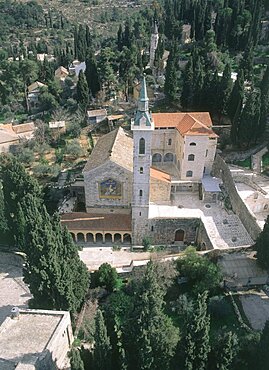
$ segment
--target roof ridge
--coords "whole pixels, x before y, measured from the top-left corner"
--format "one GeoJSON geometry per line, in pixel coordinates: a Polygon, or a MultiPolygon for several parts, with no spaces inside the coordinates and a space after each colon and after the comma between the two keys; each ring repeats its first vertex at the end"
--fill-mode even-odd
{"type": "Polygon", "coordinates": [[[151,166],[150,168],[158,171],[170,176],[171,178],[171,175],[169,173],[155,167],[151,166]]]}
{"type": "MultiPolygon", "coordinates": [[[[196,118],[191,115],[194,113],[195,113],[197,112],[193,112],[193,113],[188,114],[198,123],[207,129],[210,129],[210,127],[209,127],[196,118]]],[[[197,114],[198,113],[199,113],[198,111],[197,114]]]]}
{"type": "Polygon", "coordinates": [[[123,131],[124,130],[120,127],[118,127],[115,131],[115,137],[112,143],[112,144],[109,157],[112,157],[113,155],[113,150],[116,143],[118,139],[119,133],[123,131]]]}

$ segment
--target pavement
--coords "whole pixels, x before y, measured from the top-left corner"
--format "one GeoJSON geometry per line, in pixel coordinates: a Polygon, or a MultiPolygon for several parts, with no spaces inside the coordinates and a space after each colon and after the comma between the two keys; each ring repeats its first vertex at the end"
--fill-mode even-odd
{"type": "Polygon", "coordinates": [[[16,306],[22,309],[28,308],[28,302],[31,297],[29,290],[23,281],[22,276],[22,260],[20,256],[9,253],[0,252],[0,325],[2,324],[6,317],[10,315],[12,307],[16,306]]]}

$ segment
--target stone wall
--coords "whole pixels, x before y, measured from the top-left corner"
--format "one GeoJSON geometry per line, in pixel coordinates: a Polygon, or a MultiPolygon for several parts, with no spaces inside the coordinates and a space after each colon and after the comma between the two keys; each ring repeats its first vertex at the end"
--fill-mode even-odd
{"type": "Polygon", "coordinates": [[[229,195],[233,211],[237,214],[246,229],[253,240],[256,240],[261,231],[261,230],[256,221],[255,217],[248,208],[239,195],[235,186],[234,181],[228,166],[221,157],[217,155],[214,163],[213,170],[213,175],[217,177],[222,178],[223,183],[229,195]]]}
{"type": "Polygon", "coordinates": [[[170,184],[169,182],[161,181],[157,179],[153,178],[151,178],[150,183],[150,200],[151,202],[170,201],[170,184]]]}
{"type": "Polygon", "coordinates": [[[181,219],[149,219],[148,224],[149,222],[149,233],[148,235],[151,239],[153,244],[161,245],[159,244],[167,245],[175,243],[175,232],[180,229],[185,231],[184,242],[187,244],[196,243],[198,231],[201,222],[200,219],[181,219]]]}

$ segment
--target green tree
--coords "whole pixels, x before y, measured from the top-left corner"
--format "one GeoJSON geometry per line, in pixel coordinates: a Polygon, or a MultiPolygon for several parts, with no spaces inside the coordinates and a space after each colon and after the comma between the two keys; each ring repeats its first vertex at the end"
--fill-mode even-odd
{"type": "Polygon", "coordinates": [[[262,231],[257,239],[255,246],[255,247],[257,251],[257,260],[260,266],[268,270],[269,266],[269,216],[268,216],[264,225],[263,231],[262,231]]]}
{"type": "Polygon", "coordinates": [[[40,200],[35,198],[33,195],[27,194],[21,202],[21,206],[25,221],[25,250],[26,258],[24,272],[24,280],[28,284],[33,297],[32,305],[35,307],[42,307],[60,310],[68,310],[74,313],[79,309],[84,300],[89,284],[89,275],[86,267],[79,257],[77,248],[74,244],[71,236],[67,229],[61,227],[59,216],[55,215],[51,218],[48,214],[45,207],[41,204],[40,200]]]}
{"type": "Polygon", "coordinates": [[[164,304],[165,306],[164,296],[165,292],[160,285],[156,267],[151,260],[147,266],[145,274],[141,284],[141,292],[135,298],[135,306],[127,325],[125,333],[127,343],[130,369],[141,370],[139,369],[150,370],[169,369],[171,360],[174,355],[176,346],[179,339],[179,334],[178,330],[173,324],[170,318],[164,312],[164,304]]]}
{"type": "Polygon", "coordinates": [[[110,264],[106,263],[104,263],[99,267],[97,275],[98,284],[103,287],[104,287],[109,291],[111,292],[117,288],[118,282],[118,275],[115,268],[113,268],[110,264]]]}
{"type": "Polygon", "coordinates": [[[176,43],[177,42],[174,42],[171,48],[167,63],[165,75],[165,81],[164,90],[166,97],[167,97],[172,100],[175,100],[177,96],[178,84],[178,49],[176,43]]]}
{"type": "Polygon", "coordinates": [[[99,92],[101,88],[99,74],[97,69],[97,65],[95,57],[94,52],[92,49],[88,49],[87,52],[86,59],[85,64],[86,62],[86,69],[85,73],[88,85],[89,90],[93,97],[96,97],[97,93],[99,92]]]}
{"type": "Polygon", "coordinates": [[[260,115],[261,105],[261,98],[260,91],[252,89],[249,93],[244,107],[240,119],[240,123],[238,133],[239,142],[242,144],[246,144],[248,148],[251,143],[256,142],[258,134],[259,126],[260,115]]]}
{"type": "Polygon", "coordinates": [[[197,294],[205,291],[209,291],[213,293],[219,286],[222,278],[220,271],[217,265],[208,260],[207,257],[203,257],[197,254],[197,253],[193,247],[188,247],[185,252],[183,257],[177,260],[177,269],[180,275],[187,278],[191,293],[197,294]]]}
{"type": "Polygon", "coordinates": [[[38,184],[34,178],[29,176],[26,172],[24,166],[14,157],[10,155],[0,155],[0,178],[2,181],[2,190],[4,197],[6,218],[9,232],[8,233],[8,240],[11,245],[16,245],[16,240],[15,238],[17,231],[18,204],[26,195],[30,193],[39,198],[41,197],[41,190],[38,184]]]}
{"type": "Polygon", "coordinates": [[[268,350],[269,344],[269,320],[266,321],[266,322],[260,338],[260,341],[258,345],[257,356],[257,360],[256,364],[258,369],[261,370],[266,370],[268,369],[269,359],[269,354],[268,350]]]}
{"type": "Polygon", "coordinates": [[[73,348],[70,352],[70,360],[71,370],[84,370],[84,366],[83,362],[81,358],[80,351],[77,349],[73,348]]]}
{"type": "Polygon", "coordinates": [[[260,136],[264,133],[267,121],[269,110],[269,65],[267,65],[267,67],[265,71],[262,79],[260,89],[261,87],[261,113],[259,125],[259,131],[258,136],[260,136]]]}
{"type": "Polygon", "coordinates": [[[231,73],[231,68],[229,63],[227,63],[224,70],[219,86],[219,107],[218,107],[220,114],[226,115],[227,113],[228,105],[233,86],[232,84],[231,73]]]}
{"type": "Polygon", "coordinates": [[[239,70],[236,81],[235,81],[230,97],[228,107],[228,114],[232,122],[234,118],[239,104],[242,105],[244,97],[244,75],[243,70],[239,70]]]}
{"type": "Polygon", "coordinates": [[[228,332],[223,335],[219,337],[217,345],[218,347],[216,358],[217,358],[216,365],[216,369],[223,370],[228,370],[232,369],[233,362],[237,354],[238,350],[238,338],[236,334],[232,332],[228,332]]]}
{"type": "Polygon", "coordinates": [[[4,241],[6,232],[8,231],[8,224],[5,212],[5,202],[3,190],[3,186],[1,180],[0,181],[0,243],[4,241]]]}
{"type": "Polygon", "coordinates": [[[191,55],[189,62],[186,66],[183,77],[183,87],[181,95],[181,103],[184,109],[188,109],[193,106],[194,90],[194,82],[193,63],[193,59],[191,55]]]}
{"type": "Polygon", "coordinates": [[[186,370],[205,370],[207,366],[209,352],[210,352],[209,334],[210,326],[210,318],[207,312],[207,291],[202,294],[198,294],[198,296],[194,303],[194,307],[187,318],[187,322],[185,336],[183,337],[184,349],[184,361],[186,370]]]}
{"type": "Polygon", "coordinates": [[[77,86],[77,101],[81,109],[84,111],[87,109],[89,102],[89,90],[86,78],[84,73],[82,72],[84,71],[80,71],[77,86]]]}
{"type": "Polygon", "coordinates": [[[101,310],[97,310],[95,321],[94,349],[93,355],[94,363],[94,370],[111,370],[111,349],[110,340],[107,334],[107,331],[103,315],[101,310]]]}

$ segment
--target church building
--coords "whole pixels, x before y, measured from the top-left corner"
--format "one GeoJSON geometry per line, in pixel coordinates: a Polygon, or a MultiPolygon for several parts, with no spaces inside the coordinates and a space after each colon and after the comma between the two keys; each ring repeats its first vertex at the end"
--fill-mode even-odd
{"type": "MultiPolygon", "coordinates": [[[[159,231],[155,232],[156,221],[160,226],[163,220],[152,219],[150,212],[151,207],[158,204],[164,204],[170,206],[173,202],[173,197],[181,192],[193,194],[202,192],[204,179],[209,180],[215,155],[217,143],[217,136],[212,129],[212,123],[209,113],[205,112],[185,113],[159,113],[151,114],[149,110],[149,100],[147,94],[146,81],[144,76],[141,86],[140,95],[136,114],[131,123],[131,132],[120,127],[100,138],[96,144],[83,171],[84,180],[86,213],[63,215],[63,221],[74,234],[79,230],[84,234],[84,241],[109,241],[113,243],[130,241],[135,245],[141,245],[144,237],[150,236],[154,243],[168,243],[172,240],[165,240],[166,234],[159,231]]],[[[212,197],[207,195],[207,201],[216,202],[216,195],[213,191],[212,197]]],[[[195,235],[197,231],[193,229],[191,234],[195,235]]],[[[184,240],[188,238],[186,233],[184,240]]]]}

